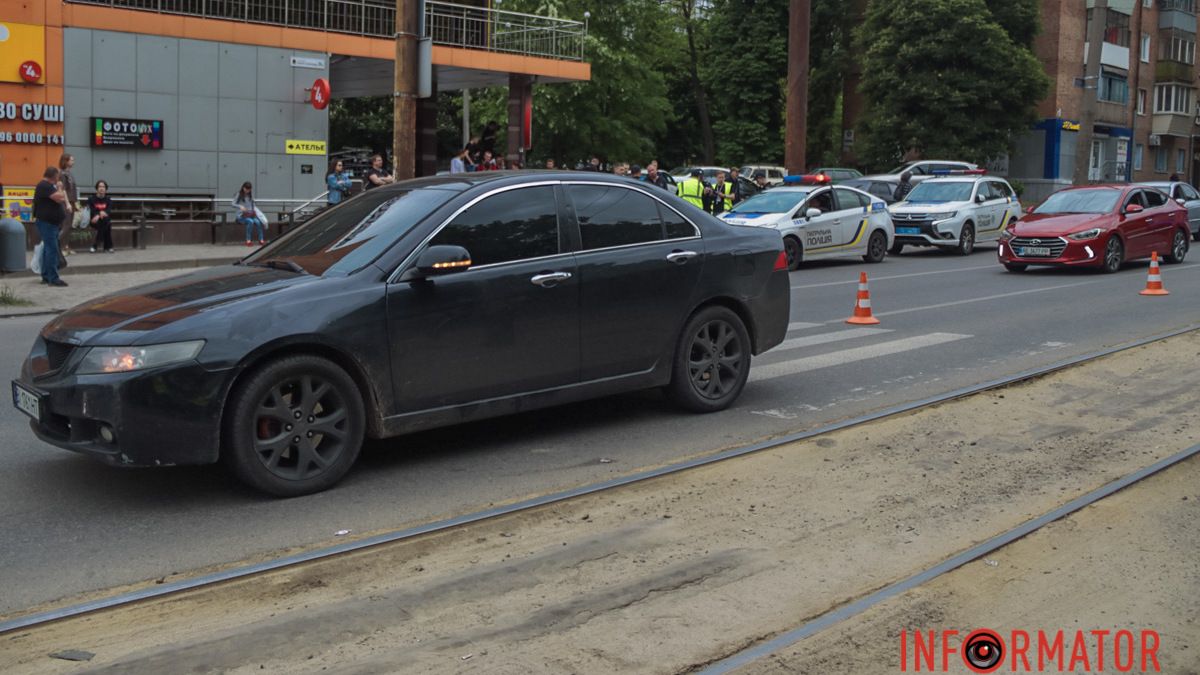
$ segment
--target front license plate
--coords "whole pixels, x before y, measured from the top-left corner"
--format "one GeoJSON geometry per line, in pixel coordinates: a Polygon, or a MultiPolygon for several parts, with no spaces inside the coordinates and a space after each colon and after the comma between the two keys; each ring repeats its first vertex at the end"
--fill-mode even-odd
{"type": "Polygon", "coordinates": [[[1030,247],[1022,247],[1018,249],[1018,255],[1024,257],[1051,256],[1051,249],[1048,247],[1030,247]]]}
{"type": "Polygon", "coordinates": [[[912,235],[916,235],[920,234],[919,228],[913,227],[896,227],[895,230],[896,234],[912,235]]]}
{"type": "Polygon", "coordinates": [[[41,397],[34,392],[28,390],[13,381],[12,385],[13,401],[15,407],[36,420],[40,420],[41,414],[41,397]]]}

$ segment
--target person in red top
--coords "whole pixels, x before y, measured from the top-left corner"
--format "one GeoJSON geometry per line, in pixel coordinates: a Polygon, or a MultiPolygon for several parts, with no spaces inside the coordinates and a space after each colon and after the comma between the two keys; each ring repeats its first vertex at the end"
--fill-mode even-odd
{"type": "Polygon", "coordinates": [[[107,253],[114,253],[111,234],[111,199],[107,196],[108,185],[103,179],[95,184],[95,194],[88,198],[87,207],[90,218],[89,224],[96,232],[93,243],[90,249],[92,253],[96,252],[98,246],[103,245],[103,250],[107,253]]]}

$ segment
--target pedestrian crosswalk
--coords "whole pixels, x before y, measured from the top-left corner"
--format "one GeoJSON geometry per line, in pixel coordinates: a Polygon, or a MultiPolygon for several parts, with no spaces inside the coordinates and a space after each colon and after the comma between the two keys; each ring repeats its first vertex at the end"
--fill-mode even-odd
{"type": "MultiPolygon", "coordinates": [[[[750,382],[760,382],[821,369],[887,356],[968,339],[973,336],[959,333],[935,332],[884,340],[877,339],[892,335],[895,331],[891,329],[858,327],[847,329],[843,328],[806,335],[790,337],[761,357],[767,363],[757,362],[752,366],[749,378],[750,382]],[[795,355],[799,350],[849,341],[853,341],[854,345],[838,350],[800,356],[795,355]]],[[[789,336],[822,326],[822,324],[792,323],[789,327],[789,336]]]]}

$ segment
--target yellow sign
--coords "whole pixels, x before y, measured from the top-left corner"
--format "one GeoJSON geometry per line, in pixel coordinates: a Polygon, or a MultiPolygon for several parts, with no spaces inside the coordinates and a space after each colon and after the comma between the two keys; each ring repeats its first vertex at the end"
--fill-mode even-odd
{"type": "Polygon", "coordinates": [[[3,192],[3,212],[0,217],[9,217],[21,220],[30,220],[34,193],[34,188],[5,188],[3,192]]]}
{"type": "Polygon", "coordinates": [[[286,154],[317,155],[326,155],[326,142],[315,140],[304,140],[286,139],[285,144],[286,154]]]}
{"type": "Polygon", "coordinates": [[[45,26],[5,22],[0,22],[0,82],[38,83],[44,84],[46,80],[45,71],[46,66],[45,53],[45,26]],[[36,79],[31,79],[34,73],[38,74],[36,79]],[[36,65],[25,65],[31,62],[36,65]]]}
{"type": "Polygon", "coordinates": [[[1080,131],[1081,127],[1081,124],[1077,122],[1073,122],[1068,120],[1064,120],[1062,124],[1062,129],[1069,131],[1080,131]]]}

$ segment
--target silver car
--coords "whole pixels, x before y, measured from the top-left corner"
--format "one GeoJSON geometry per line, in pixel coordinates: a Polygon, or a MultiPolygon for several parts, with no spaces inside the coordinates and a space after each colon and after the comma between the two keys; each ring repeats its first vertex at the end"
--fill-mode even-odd
{"type": "Polygon", "coordinates": [[[951,175],[950,172],[971,170],[975,170],[979,168],[976,164],[958,161],[940,160],[919,160],[905,163],[884,174],[877,174],[865,176],[866,179],[892,181],[899,182],[901,176],[905,171],[912,173],[911,182],[915,184],[938,175],[951,175]]]}
{"type": "Polygon", "coordinates": [[[1200,192],[1188,183],[1176,181],[1162,181],[1158,182],[1147,182],[1139,184],[1156,188],[1167,194],[1172,199],[1186,208],[1188,212],[1189,227],[1194,240],[1200,241],[1200,192]]]}

